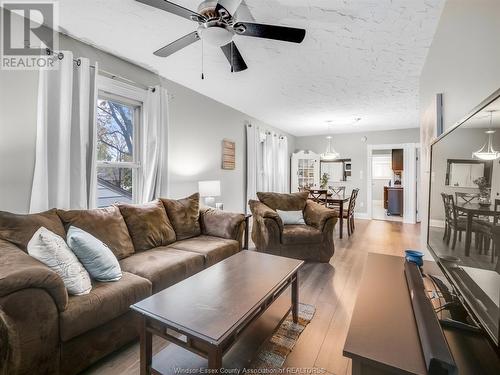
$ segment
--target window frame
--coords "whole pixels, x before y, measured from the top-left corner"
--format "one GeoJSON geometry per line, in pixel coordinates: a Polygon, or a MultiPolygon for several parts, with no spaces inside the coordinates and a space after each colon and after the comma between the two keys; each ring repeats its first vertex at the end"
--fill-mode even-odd
{"type": "Polygon", "coordinates": [[[392,163],[392,156],[389,154],[381,154],[379,155],[375,154],[373,155],[372,156],[372,179],[377,180],[382,180],[393,179],[393,173],[391,165],[392,163]],[[376,170],[375,166],[377,159],[385,159],[383,160],[387,163],[383,163],[389,166],[387,171],[389,175],[375,175],[375,170],[376,170]]]}
{"type": "Polygon", "coordinates": [[[109,100],[129,106],[133,107],[134,111],[133,146],[133,159],[131,162],[101,161],[97,160],[97,116],[95,116],[93,138],[94,151],[93,154],[93,171],[95,183],[93,187],[94,191],[93,207],[98,207],[97,184],[97,174],[99,168],[130,168],[132,171],[132,203],[138,203],[139,191],[143,188],[142,159],[142,134],[146,118],[146,112],[145,108],[146,98],[146,90],[131,85],[114,79],[99,75],[96,80],[95,105],[96,115],[98,110],[97,103],[98,100],[109,100]]]}

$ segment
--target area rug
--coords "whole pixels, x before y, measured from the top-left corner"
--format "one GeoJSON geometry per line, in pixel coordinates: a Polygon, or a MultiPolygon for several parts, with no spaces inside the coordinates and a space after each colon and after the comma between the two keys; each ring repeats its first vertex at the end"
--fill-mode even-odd
{"type": "Polygon", "coordinates": [[[282,367],[287,357],[294,347],[300,335],[312,319],[315,313],[315,307],[307,304],[299,304],[298,323],[294,323],[291,312],[268,340],[261,346],[257,354],[249,367],[254,369],[265,368],[278,368],[282,367]]]}

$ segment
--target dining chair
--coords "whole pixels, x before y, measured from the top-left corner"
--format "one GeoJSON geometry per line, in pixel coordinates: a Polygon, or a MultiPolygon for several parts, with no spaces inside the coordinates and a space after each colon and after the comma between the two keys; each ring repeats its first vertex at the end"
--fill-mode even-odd
{"type": "Polygon", "coordinates": [[[495,240],[495,230],[499,227],[498,223],[500,219],[500,199],[494,199],[494,211],[499,213],[493,215],[491,220],[477,220],[481,233],[483,237],[483,240],[478,252],[487,254],[491,252],[491,262],[494,263],[497,253],[499,244],[495,240]]]}
{"type": "Polygon", "coordinates": [[[347,211],[344,211],[342,220],[346,219],[347,228],[348,232],[348,236],[351,236],[355,230],[354,215],[355,205],[359,190],[358,188],[354,189],[353,188],[349,201],[349,203],[347,211]]]}
{"type": "MultiPolygon", "coordinates": [[[[442,193],[444,205],[445,205],[445,214],[447,218],[447,233],[444,239],[449,246],[452,233],[453,237],[451,249],[455,250],[457,238],[460,242],[462,238],[462,232],[466,231],[467,227],[467,221],[465,217],[459,215],[453,195],[442,193]]],[[[475,235],[476,248],[480,250],[483,242],[483,231],[476,221],[473,221],[471,230],[475,235]]]]}
{"type": "Polygon", "coordinates": [[[451,213],[450,213],[448,208],[449,206],[447,201],[448,197],[446,193],[442,192],[441,194],[443,202],[444,208],[445,218],[445,222],[443,240],[447,240],[448,244],[449,243],[449,239],[451,227],[450,225],[451,217],[451,213]]]}
{"type": "Polygon", "coordinates": [[[462,202],[460,201],[462,201],[465,203],[473,203],[473,202],[478,200],[480,196],[478,193],[469,193],[459,192],[455,192],[455,199],[457,204],[462,202]]]}
{"type": "Polygon", "coordinates": [[[309,199],[310,199],[315,202],[327,206],[328,190],[324,189],[310,189],[309,192],[309,199]]]}
{"type": "Polygon", "coordinates": [[[334,194],[338,195],[345,194],[345,191],[346,187],[344,186],[328,186],[329,190],[334,194]]]}

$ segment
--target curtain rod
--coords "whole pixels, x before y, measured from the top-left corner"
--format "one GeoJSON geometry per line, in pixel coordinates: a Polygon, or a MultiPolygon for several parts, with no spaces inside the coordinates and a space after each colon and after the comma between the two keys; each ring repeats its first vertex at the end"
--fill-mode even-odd
{"type": "MultiPolygon", "coordinates": [[[[273,134],[275,136],[279,136],[280,139],[284,139],[288,137],[284,135],[264,128],[264,131],[269,135],[273,134]]],[[[254,126],[250,123],[246,123],[246,126],[250,127],[254,126]]],[[[258,126],[256,126],[256,129],[260,129],[260,127],[258,126]]]]}
{"type": "MultiPolygon", "coordinates": [[[[147,90],[152,90],[152,92],[155,92],[155,87],[148,86],[134,81],[122,76],[100,69],[98,69],[99,73],[107,76],[112,79],[118,80],[135,86],[147,90]]],[[[58,52],[51,50],[47,48],[46,51],[47,55],[55,55],[61,61],[64,57],[64,52],[58,52]]],[[[73,58],[73,62],[79,67],[81,63],[81,58],[73,58]]],[[[95,65],[90,65],[90,68],[96,69],[95,65]]]]}

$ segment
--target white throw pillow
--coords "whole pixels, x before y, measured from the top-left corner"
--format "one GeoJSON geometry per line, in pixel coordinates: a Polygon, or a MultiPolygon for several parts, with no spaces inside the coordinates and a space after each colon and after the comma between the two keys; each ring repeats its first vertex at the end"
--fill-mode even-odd
{"type": "Polygon", "coordinates": [[[29,255],[33,257],[46,265],[61,277],[69,294],[76,295],[81,295],[88,294],[92,287],[90,277],[88,273],[68,246],[63,238],[41,226],[35,233],[29,242],[27,248],[29,255]]]}
{"type": "Polygon", "coordinates": [[[300,225],[300,224],[304,225],[306,224],[303,217],[303,212],[299,210],[300,211],[286,211],[276,210],[282,221],[284,225],[300,225]]]}

